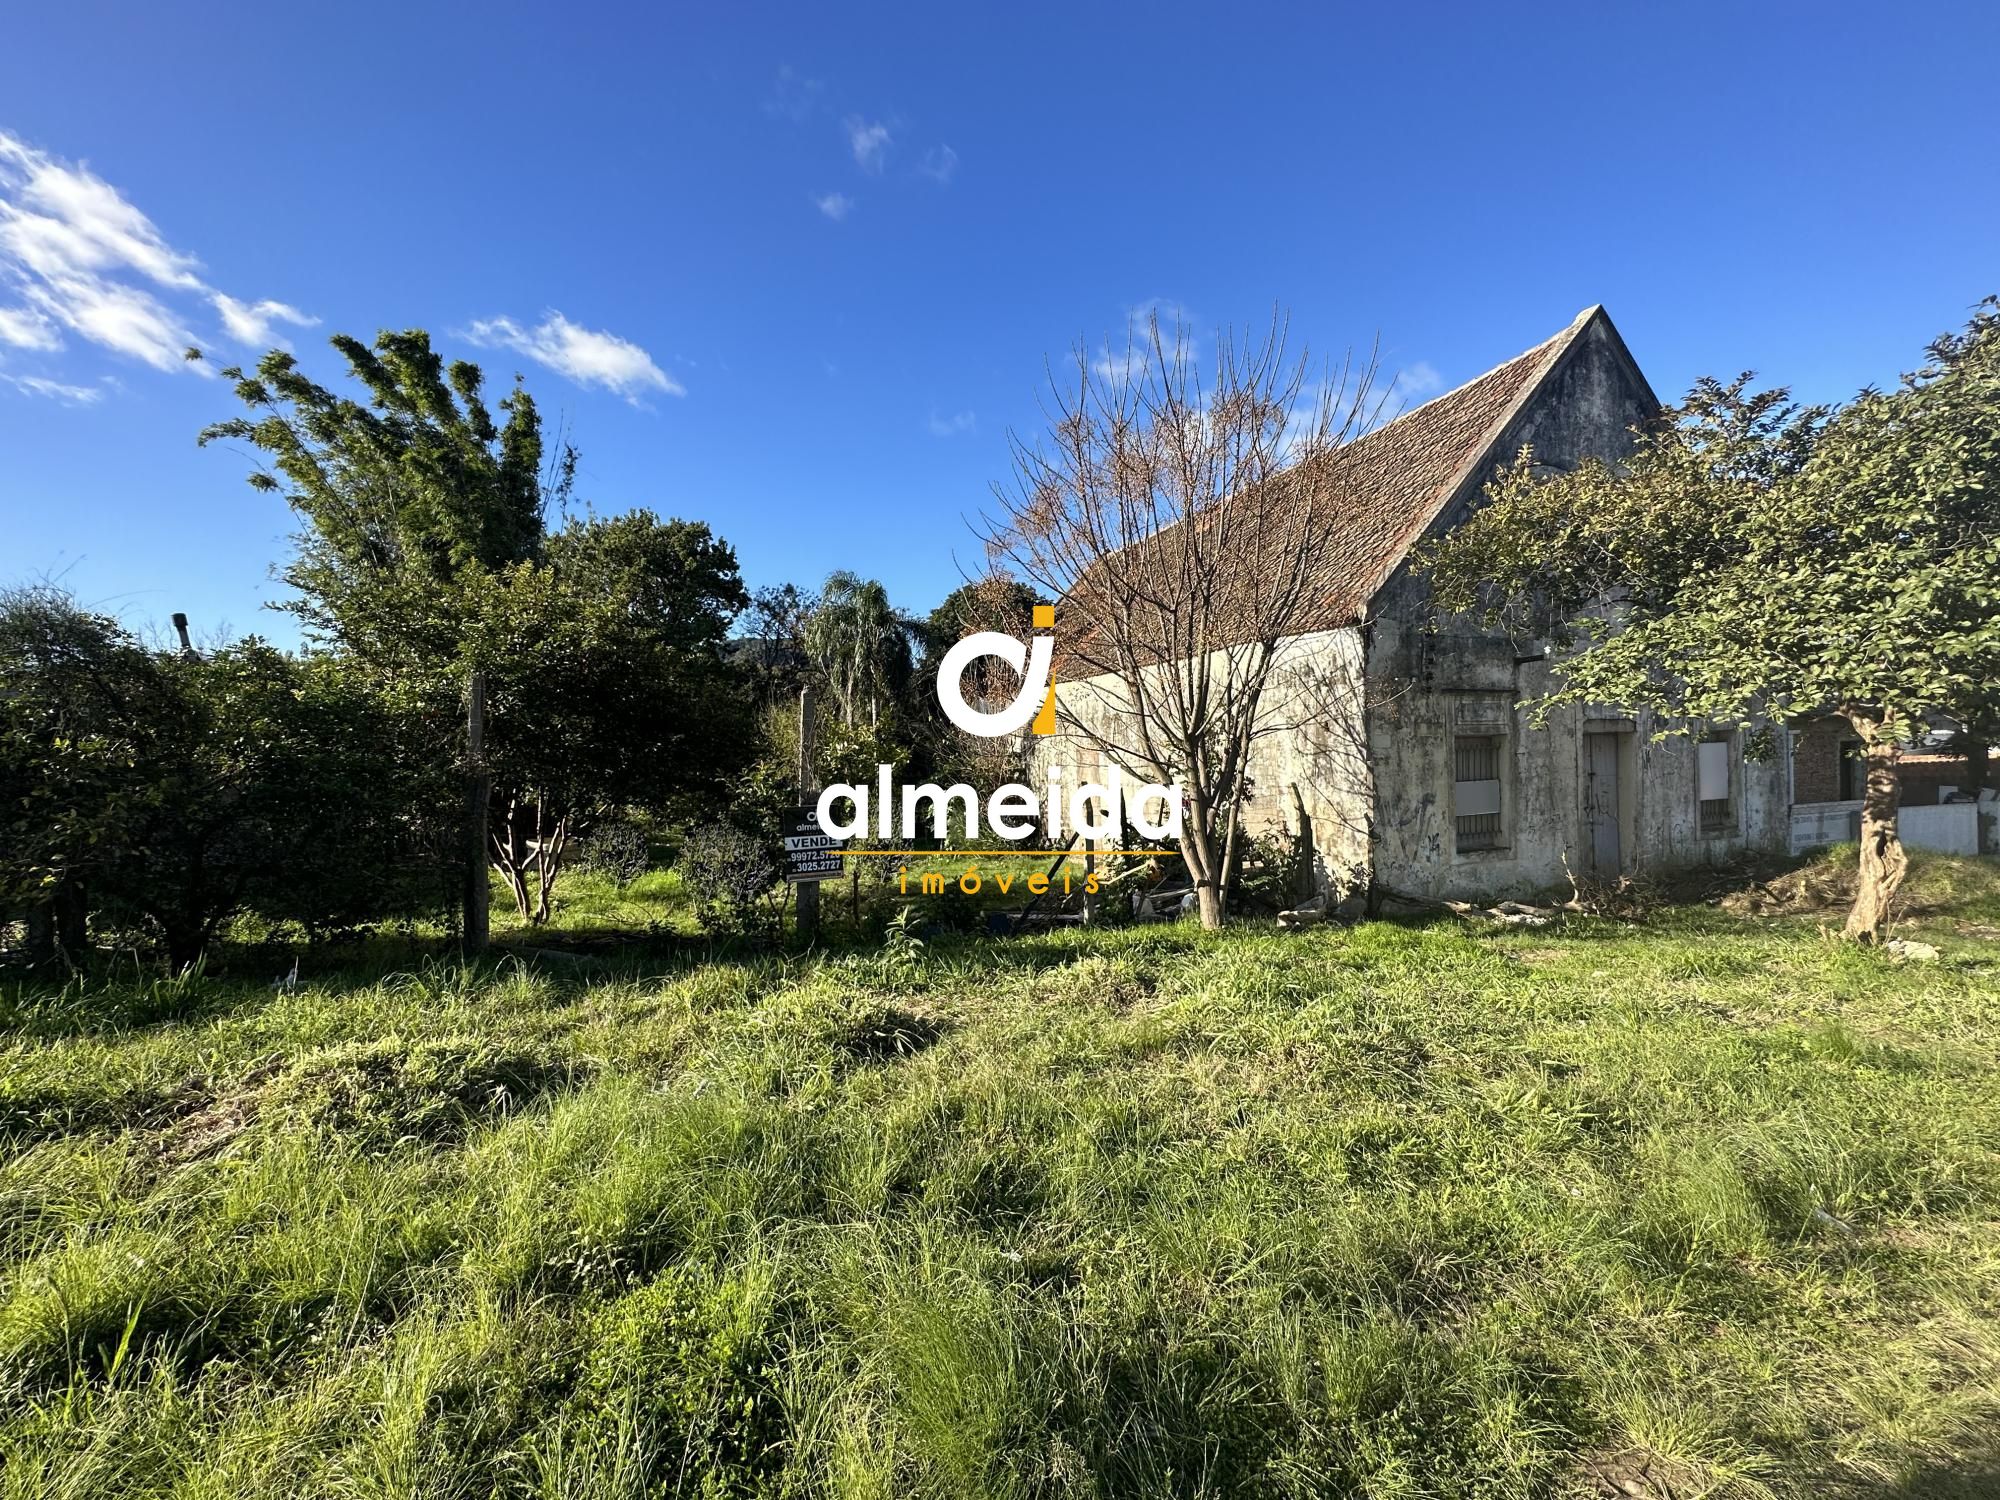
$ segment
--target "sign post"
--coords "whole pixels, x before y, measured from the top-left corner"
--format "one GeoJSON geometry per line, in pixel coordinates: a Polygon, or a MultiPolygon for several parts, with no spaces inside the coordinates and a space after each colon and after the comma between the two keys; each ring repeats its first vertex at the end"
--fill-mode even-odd
{"type": "Polygon", "coordinates": [[[806,898],[817,895],[817,883],[822,880],[839,878],[843,871],[843,852],[846,841],[826,835],[819,827],[813,806],[805,806],[792,811],[783,830],[783,843],[786,861],[785,878],[799,888],[802,914],[807,904],[806,898]]]}
{"type": "MultiPolygon", "coordinates": [[[[814,764],[815,719],[813,690],[809,684],[801,689],[798,734],[799,757],[798,779],[803,807],[783,831],[787,870],[786,877],[796,888],[798,931],[809,941],[816,935],[819,900],[818,881],[825,878],[825,872],[811,873],[811,867],[825,864],[825,851],[812,851],[800,841],[816,836],[830,844],[818,830],[814,814],[817,786],[814,764]],[[800,858],[809,853],[816,855],[812,860],[800,858]]],[[[837,850],[831,855],[834,875],[839,873],[841,860],[837,850]]]]}

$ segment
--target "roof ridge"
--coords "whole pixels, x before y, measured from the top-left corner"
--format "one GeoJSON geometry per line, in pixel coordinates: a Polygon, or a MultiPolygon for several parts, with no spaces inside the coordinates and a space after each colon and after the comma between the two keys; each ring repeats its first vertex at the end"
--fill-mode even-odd
{"type": "Polygon", "coordinates": [[[1604,310],[1601,303],[1585,308],[1565,327],[1538,344],[1500,361],[1488,369],[1430,398],[1419,405],[1400,412],[1388,421],[1350,441],[1359,442],[1387,431],[1395,425],[1437,403],[1448,400],[1484,380],[1554,344],[1566,340],[1588,321],[1604,310]]]}
{"type": "MultiPolygon", "coordinates": [[[[1443,400],[1458,394],[1516,364],[1541,356],[1532,373],[1493,419],[1447,480],[1431,492],[1430,500],[1386,556],[1375,577],[1360,596],[1362,613],[1399,569],[1414,546],[1466,482],[1508,427],[1545,383],[1558,362],[1592,320],[1604,311],[1601,303],[1584,308],[1563,330],[1434,400],[1443,400]]],[[[1387,431],[1393,422],[1376,431],[1387,431]]]]}

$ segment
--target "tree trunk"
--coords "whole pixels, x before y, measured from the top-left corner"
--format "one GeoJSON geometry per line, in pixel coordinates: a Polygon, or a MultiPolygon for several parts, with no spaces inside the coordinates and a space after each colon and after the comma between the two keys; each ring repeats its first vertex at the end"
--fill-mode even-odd
{"type": "Polygon", "coordinates": [[[518,916],[525,921],[530,918],[532,909],[526,881],[526,855],[519,832],[518,799],[510,796],[503,826],[503,835],[496,835],[493,840],[495,860],[507,880],[515,901],[518,916]]]}
{"type": "Polygon", "coordinates": [[[55,929],[52,902],[42,901],[31,907],[26,917],[26,956],[30,965],[37,968],[53,964],[56,952],[55,929]]]}
{"type": "Polygon", "coordinates": [[[1907,871],[1908,859],[1898,834],[1897,815],[1900,798],[1899,762],[1900,747],[1881,722],[1864,715],[1849,714],[1848,718],[1864,741],[1866,777],[1861,818],[1859,867],[1856,897],[1844,928],[1845,937],[1870,944],[1882,941],[1889,918],[1891,903],[1907,871]]]}
{"type": "Polygon", "coordinates": [[[538,834],[536,864],[538,876],[538,894],[534,924],[544,925],[550,918],[553,886],[559,872],[568,834],[569,819],[567,814],[557,819],[546,835],[542,836],[542,814],[538,803],[537,820],[538,834]]]}
{"type": "Polygon", "coordinates": [[[199,919],[176,914],[174,918],[163,923],[163,933],[169,970],[177,975],[185,971],[199,960],[204,948],[207,935],[204,925],[199,919]]]}
{"type": "Polygon", "coordinates": [[[74,966],[84,957],[88,946],[88,907],[84,891],[76,879],[65,877],[58,885],[51,902],[54,942],[67,963],[74,966]]]}
{"type": "Polygon", "coordinates": [[[484,757],[485,673],[474,671],[468,680],[468,729],[466,765],[464,888],[462,902],[462,932],[465,949],[472,954],[484,953],[490,942],[490,890],[488,849],[492,777],[484,757]]]}
{"type": "Polygon", "coordinates": [[[1188,800],[1181,844],[1183,858],[1193,880],[1202,927],[1207,930],[1217,930],[1222,926],[1225,908],[1222,887],[1223,871],[1214,844],[1214,830],[1210,808],[1199,795],[1191,795],[1188,800]]]}

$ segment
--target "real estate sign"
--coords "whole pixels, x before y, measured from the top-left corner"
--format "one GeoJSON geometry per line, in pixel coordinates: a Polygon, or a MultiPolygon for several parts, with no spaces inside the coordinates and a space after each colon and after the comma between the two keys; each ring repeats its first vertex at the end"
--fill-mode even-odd
{"type": "Polygon", "coordinates": [[[847,841],[827,834],[820,825],[815,808],[801,807],[790,812],[783,828],[783,843],[786,860],[785,878],[789,882],[810,882],[839,877],[843,868],[842,853],[847,841]]]}

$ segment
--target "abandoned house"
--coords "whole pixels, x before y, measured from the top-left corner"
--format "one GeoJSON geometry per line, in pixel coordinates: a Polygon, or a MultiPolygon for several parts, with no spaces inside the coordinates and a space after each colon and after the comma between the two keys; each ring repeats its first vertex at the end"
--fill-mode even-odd
{"type": "MultiPolygon", "coordinates": [[[[1539,462],[1565,469],[1590,456],[1615,461],[1630,450],[1632,427],[1655,417],[1661,405],[1602,306],[1589,308],[1551,339],[1356,440],[1352,504],[1344,508],[1343,576],[1326,610],[1326,628],[1285,641],[1273,676],[1310,707],[1258,742],[1251,758],[1250,829],[1295,825],[1298,806],[1310,814],[1326,880],[1346,890],[1371,880],[1382,890],[1424,899],[1510,897],[1566,883],[1725,860],[1749,850],[1782,853],[1850,837],[1859,788],[1841,783],[1840,721],[1774,727],[1775,756],[1745,757],[1745,725],[1714,725],[1656,740],[1651,718],[1615,707],[1557,710],[1539,727],[1515,706],[1550,685],[1551,660],[1505,636],[1434,626],[1424,583],[1409,566],[1415,548],[1463,520],[1494,472],[1528,444],[1539,462]]],[[[1905,818],[1911,842],[1976,852],[1981,808],[1938,806],[1939,828],[1905,818]]],[[[1071,734],[1044,740],[1039,757],[1061,764],[1070,784],[1103,778],[1100,755],[1071,734]]],[[[1057,685],[1067,714],[1099,713],[1107,678],[1057,685]]]]}

